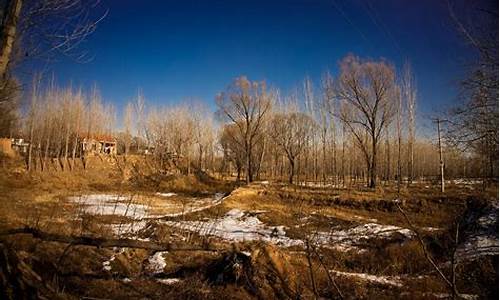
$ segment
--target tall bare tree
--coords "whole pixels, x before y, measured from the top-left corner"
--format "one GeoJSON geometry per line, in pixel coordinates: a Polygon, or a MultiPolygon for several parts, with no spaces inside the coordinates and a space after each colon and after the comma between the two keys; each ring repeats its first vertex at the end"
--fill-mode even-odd
{"type": "Polygon", "coordinates": [[[498,75],[499,70],[498,53],[498,4],[492,1],[482,3],[482,6],[472,6],[472,2],[466,2],[466,7],[459,9],[468,15],[462,16],[457,15],[455,7],[448,2],[450,15],[455,24],[458,31],[462,36],[465,42],[476,54],[475,58],[469,62],[469,72],[467,77],[461,81],[462,93],[462,102],[449,113],[448,120],[448,129],[445,135],[446,140],[466,151],[472,152],[482,157],[484,169],[483,175],[493,179],[498,178],[498,138],[499,134],[498,127],[499,96],[498,75]]]}
{"type": "Polygon", "coordinates": [[[394,105],[396,101],[395,92],[395,73],[393,67],[382,61],[363,61],[355,56],[349,55],[342,60],[337,92],[338,99],[345,103],[345,109],[338,115],[356,139],[358,145],[362,151],[366,162],[369,179],[369,186],[373,188],[376,187],[377,177],[377,151],[381,135],[386,124],[392,121],[394,114],[394,105]],[[364,139],[366,134],[368,140],[364,139]]]}
{"type": "Polygon", "coordinates": [[[265,82],[253,82],[243,76],[236,79],[230,87],[224,92],[218,94],[216,98],[216,103],[218,107],[218,115],[223,119],[228,120],[237,126],[238,130],[237,134],[241,136],[243,140],[246,157],[246,161],[247,183],[253,182],[254,176],[254,169],[253,152],[258,141],[263,138],[263,129],[265,125],[267,115],[270,111],[272,105],[271,96],[267,92],[265,82]]]}
{"type": "Polygon", "coordinates": [[[293,183],[293,179],[295,174],[296,162],[297,157],[304,151],[308,137],[311,133],[313,128],[314,122],[311,117],[306,114],[291,110],[293,111],[279,113],[275,114],[271,120],[271,126],[270,135],[276,143],[282,150],[284,152],[289,163],[289,183],[293,183]]]}
{"type": "Polygon", "coordinates": [[[106,11],[97,17],[92,12],[100,1],[68,0],[7,0],[2,2],[3,18],[0,42],[0,77],[5,78],[9,64],[14,60],[21,58],[46,56],[57,52],[67,56],[71,56],[80,61],[88,59],[88,53],[79,48],[80,44],[91,34],[95,31],[97,24],[107,15],[106,11]],[[23,54],[13,57],[16,45],[23,54]]]}
{"type": "Polygon", "coordinates": [[[408,139],[407,158],[408,180],[407,182],[409,186],[412,182],[414,177],[414,149],[416,128],[416,106],[417,90],[414,76],[409,62],[406,62],[404,66],[402,80],[402,96],[406,103],[407,112],[408,116],[407,120],[408,132],[407,141],[408,139]]]}
{"type": "Polygon", "coordinates": [[[129,102],[126,106],[124,112],[123,118],[124,132],[123,143],[124,141],[124,153],[126,157],[129,154],[130,146],[132,139],[132,130],[133,116],[134,110],[133,103],[129,102]]]}

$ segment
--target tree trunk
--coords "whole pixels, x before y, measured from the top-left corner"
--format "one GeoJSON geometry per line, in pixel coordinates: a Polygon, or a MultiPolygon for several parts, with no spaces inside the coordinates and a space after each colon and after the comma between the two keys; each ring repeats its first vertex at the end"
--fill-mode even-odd
{"type": "Polygon", "coordinates": [[[376,186],[377,166],[377,154],[376,149],[377,144],[375,138],[373,138],[372,141],[372,152],[371,163],[371,167],[369,171],[370,181],[369,187],[371,188],[375,188],[376,186]]]}
{"type": "Polygon", "coordinates": [[[34,132],[34,118],[32,115],[30,122],[30,136],[28,152],[28,158],[27,165],[28,171],[31,171],[32,169],[32,154],[33,150],[34,132]]]}
{"type": "Polygon", "coordinates": [[[296,159],[293,158],[289,159],[290,166],[289,181],[290,184],[293,184],[293,178],[295,174],[295,160],[296,159]]]}
{"type": "Polygon", "coordinates": [[[241,172],[242,168],[241,165],[237,164],[237,181],[240,181],[241,177],[241,172]]]}
{"type": "Polygon", "coordinates": [[[68,120],[67,128],[65,138],[64,155],[64,169],[68,164],[69,166],[68,157],[69,146],[70,132],[70,120],[68,120]]]}
{"type": "Polygon", "coordinates": [[[3,21],[3,26],[1,46],[0,53],[0,77],[4,79],[12,51],[14,42],[16,38],[16,33],[18,20],[20,15],[22,4],[22,0],[10,0],[7,6],[7,13],[3,21]]]}
{"type": "Polygon", "coordinates": [[[247,145],[247,176],[246,180],[247,184],[251,183],[253,180],[252,160],[252,153],[250,145],[247,145]]]}
{"type": "Polygon", "coordinates": [[[48,169],[47,164],[48,157],[49,155],[50,139],[50,132],[49,134],[46,141],[44,156],[44,160],[43,169],[48,169]]]}

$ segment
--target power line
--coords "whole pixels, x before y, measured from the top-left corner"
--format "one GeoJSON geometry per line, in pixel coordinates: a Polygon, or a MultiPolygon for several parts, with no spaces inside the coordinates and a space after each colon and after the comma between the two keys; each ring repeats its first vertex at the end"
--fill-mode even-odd
{"type": "Polygon", "coordinates": [[[332,0],[332,3],[334,7],[345,20],[352,26],[367,44],[369,44],[369,46],[373,48],[372,45],[372,44],[368,38],[366,36],[359,28],[359,27],[355,25],[355,24],[347,14],[338,4],[336,1],[337,0],[332,0]]]}
{"type": "Polygon", "coordinates": [[[391,32],[383,21],[379,16],[377,12],[369,0],[367,1],[362,1],[365,3],[365,7],[367,7],[363,9],[367,12],[371,20],[376,26],[386,37],[393,45],[395,49],[403,59],[405,57],[403,53],[402,49],[397,41],[394,37],[391,32]]]}

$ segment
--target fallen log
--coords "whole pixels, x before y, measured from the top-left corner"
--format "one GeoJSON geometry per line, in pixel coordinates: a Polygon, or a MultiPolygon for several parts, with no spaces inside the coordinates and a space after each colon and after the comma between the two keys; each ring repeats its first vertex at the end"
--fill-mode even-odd
{"type": "Polygon", "coordinates": [[[124,238],[109,238],[86,236],[63,235],[54,233],[44,232],[32,227],[25,227],[21,228],[16,228],[0,232],[0,237],[18,234],[29,234],[38,239],[45,241],[56,242],[70,244],[74,246],[80,245],[89,246],[93,246],[99,248],[110,248],[115,247],[130,248],[150,250],[155,252],[162,251],[202,251],[217,252],[225,249],[212,248],[208,245],[204,247],[195,247],[191,244],[171,243],[160,243],[124,238]]]}

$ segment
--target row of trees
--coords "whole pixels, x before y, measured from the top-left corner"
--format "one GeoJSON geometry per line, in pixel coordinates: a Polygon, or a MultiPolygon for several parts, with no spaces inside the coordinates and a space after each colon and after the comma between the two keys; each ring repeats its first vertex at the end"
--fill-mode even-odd
{"type": "Polygon", "coordinates": [[[114,107],[109,104],[104,104],[96,87],[92,88],[87,96],[81,89],[61,88],[52,83],[42,89],[39,77],[33,81],[30,103],[25,120],[25,130],[24,137],[30,142],[26,159],[28,169],[46,170],[49,166],[47,162],[57,159],[62,169],[73,168],[76,158],[84,158],[81,145],[84,139],[90,139],[105,136],[112,136],[115,129],[114,125],[116,117],[114,107]]]}
{"type": "MultiPolygon", "coordinates": [[[[310,79],[306,78],[300,91],[284,96],[276,90],[267,90],[264,83],[250,81],[244,77],[237,78],[227,90],[217,96],[218,117],[225,122],[220,140],[225,160],[231,162],[239,177],[244,169],[248,183],[258,176],[269,178],[283,178],[286,172],[289,182],[312,181],[345,185],[357,181],[365,181],[370,187],[375,187],[379,178],[385,181],[404,180],[409,184],[416,178],[439,175],[439,158],[437,147],[433,142],[416,138],[416,84],[409,65],[405,65],[401,73],[397,74],[393,66],[384,61],[365,61],[349,55],[341,63],[341,73],[336,79],[326,72],[316,90],[310,79]]],[[[450,144],[445,147],[446,175],[452,177],[481,176],[485,174],[484,166],[476,162],[481,159],[476,152],[463,152],[455,145],[450,144]]]]}
{"type": "MultiPolygon", "coordinates": [[[[416,90],[410,67],[406,66],[403,75],[398,80],[394,67],[384,61],[364,61],[350,54],[340,63],[340,75],[335,79],[327,72],[323,77],[321,84],[321,92],[317,94],[310,79],[304,81],[302,92],[283,97],[275,90],[266,90],[265,84],[251,81],[244,77],[238,78],[226,91],[217,96],[218,113],[222,120],[229,122],[224,131],[224,141],[223,145],[227,148],[232,145],[234,149],[229,148],[224,151],[237,167],[238,171],[244,166],[247,174],[246,178],[248,182],[253,180],[255,170],[261,170],[262,159],[255,156],[256,152],[264,157],[260,150],[262,144],[274,150],[274,167],[278,168],[281,154],[288,161],[289,181],[292,182],[297,171],[297,159],[302,158],[301,172],[313,173],[315,181],[320,176],[324,182],[329,177],[338,182],[340,175],[345,182],[346,168],[346,146],[352,155],[359,153],[364,164],[366,172],[362,171],[362,176],[369,178],[369,187],[375,187],[377,180],[381,173],[378,166],[381,160],[379,153],[382,139],[386,137],[386,148],[388,163],[395,154],[390,153],[390,140],[396,118],[396,132],[398,144],[397,158],[398,166],[397,179],[401,180],[402,160],[403,113],[407,115],[409,121],[405,124],[408,131],[406,139],[407,174],[410,182],[414,176],[415,114],[416,90]],[[243,152],[244,156],[234,154],[243,152]],[[343,155],[338,155],[339,149],[343,155]]],[[[386,172],[385,179],[390,179],[392,173],[386,172]]]]}
{"type": "Polygon", "coordinates": [[[20,116],[18,112],[20,93],[23,89],[26,92],[21,83],[14,75],[14,70],[18,71],[18,75],[33,72],[30,63],[41,59],[45,62],[52,61],[59,55],[71,57],[80,62],[87,61],[91,56],[86,50],[79,47],[85,39],[95,31],[100,21],[104,19],[107,13],[98,7],[99,1],[73,0],[5,0],[0,2],[0,137],[11,136],[17,134],[20,116]],[[26,69],[19,72],[22,67],[26,69]]]}
{"type": "MultiPolygon", "coordinates": [[[[25,117],[23,136],[30,142],[27,158],[28,169],[47,169],[47,161],[56,159],[63,169],[72,169],[76,158],[86,159],[81,147],[84,138],[90,139],[105,136],[114,136],[118,143],[120,153],[126,156],[132,152],[150,154],[158,171],[165,172],[174,168],[188,174],[194,169],[215,174],[235,174],[239,181],[243,176],[248,183],[256,179],[269,178],[301,183],[306,181],[344,185],[362,182],[373,188],[379,179],[384,182],[405,181],[408,185],[415,179],[433,177],[439,175],[439,157],[436,145],[432,141],[416,138],[416,85],[409,63],[399,73],[389,62],[364,60],[350,55],[341,61],[339,74],[336,78],[326,72],[317,85],[307,77],[301,87],[286,95],[262,82],[251,81],[245,77],[236,78],[227,89],[216,96],[217,111],[214,115],[207,107],[194,101],[171,106],[149,107],[141,92],[123,108],[121,122],[116,122],[116,113],[113,106],[104,104],[96,87],[86,93],[80,89],[58,87],[51,82],[42,89],[38,79],[33,82],[30,104],[25,117]]],[[[445,148],[446,172],[447,177],[474,177],[486,175],[486,170],[481,162],[481,152],[465,151],[456,145],[450,144],[445,148]]]]}

